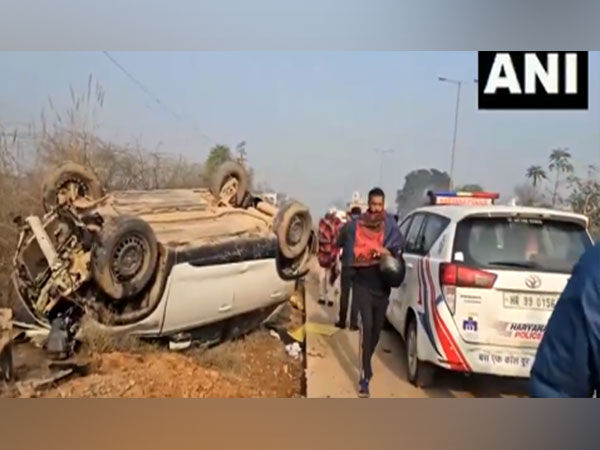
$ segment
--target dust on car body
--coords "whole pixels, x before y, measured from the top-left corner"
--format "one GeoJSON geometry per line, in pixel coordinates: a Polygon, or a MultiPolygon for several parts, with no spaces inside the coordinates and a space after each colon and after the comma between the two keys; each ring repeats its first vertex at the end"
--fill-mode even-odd
{"type": "Polygon", "coordinates": [[[222,165],[215,173],[208,188],[137,191],[105,192],[94,173],[88,168],[69,162],[51,171],[44,185],[43,193],[44,217],[33,216],[18,220],[21,230],[13,265],[13,285],[26,310],[39,325],[60,329],[71,337],[76,333],[83,317],[89,317],[101,327],[148,336],[166,336],[261,311],[269,311],[289,298],[297,281],[306,275],[315,240],[310,213],[304,205],[294,201],[277,208],[250,192],[248,175],[240,164],[230,161],[222,165]]]}

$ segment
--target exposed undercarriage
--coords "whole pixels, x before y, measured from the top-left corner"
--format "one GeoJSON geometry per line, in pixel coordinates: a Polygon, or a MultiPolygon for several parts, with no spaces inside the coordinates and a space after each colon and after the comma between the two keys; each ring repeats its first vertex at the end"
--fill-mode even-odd
{"type": "Polygon", "coordinates": [[[14,260],[13,284],[26,309],[40,325],[48,326],[59,318],[64,329],[75,328],[84,315],[108,327],[135,323],[152,313],[160,301],[171,269],[176,264],[186,263],[196,266],[205,266],[271,258],[275,259],[278,276],[284,280],[297,280],[308,273],[308,263],[315,244],[311,218],[307,208],[295,201],[278,208],[247,192],[248,176],[240,165],[230,162],[224,164],[216,173],[208,189],[182,189],[172,190],[105,192],[90,169],[69,162],[52,172],[45,183],[43,201],[47,213],[42,217],[33,216],[18,220],[21,232],[14,260]]]}

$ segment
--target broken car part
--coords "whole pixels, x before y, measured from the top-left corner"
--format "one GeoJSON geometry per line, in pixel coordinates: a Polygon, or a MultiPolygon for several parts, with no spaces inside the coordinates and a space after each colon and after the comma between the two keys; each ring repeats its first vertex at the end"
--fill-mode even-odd
{"type": "Polygon", "coordinates": [[[12,337],[12,310],[7,308],[0,308],[0,379],[8,382],[12,381],[14,375],[13,372],[12,337]]]}

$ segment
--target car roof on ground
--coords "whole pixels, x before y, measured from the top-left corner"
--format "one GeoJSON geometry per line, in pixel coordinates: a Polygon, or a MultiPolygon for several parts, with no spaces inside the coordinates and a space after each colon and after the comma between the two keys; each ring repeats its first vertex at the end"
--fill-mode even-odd
{"type": "Polygon", "coordinates": [[[557,218],[557,217],[569,219],[587,224],[588,220],[586,216],[566,211],[544,208],[503,205],[475,206],[460,205],[432,205],[418,208],[408,213],[413,214],[417,212],[422,212],[433,213],[445,216],[454,221],[458,221],[472,214],[487,214],[491,215],[498,214],[512,214],[516,215],[520,214],[541,216],[557,218]]]}

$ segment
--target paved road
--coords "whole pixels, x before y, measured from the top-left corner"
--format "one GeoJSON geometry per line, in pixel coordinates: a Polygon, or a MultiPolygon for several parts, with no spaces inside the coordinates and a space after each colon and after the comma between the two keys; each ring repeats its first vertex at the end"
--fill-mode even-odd
{"type": "MultiPolygon", "coordinates": [[[[522,381],[480,376],[466,376],[454,373],[444,372],[438,377],[434,388],[426,390],[416,388],[406,380],[404,363],[405,357],[403,344],[398,334],[390,330],[384,331],[373,360],[374,377],[371,383],[371,396],[375,398],[475,397],[519,397],[526,396],[526,384],[522,381]]],[[[358,378],[358,333],[347,330],[340,330],[332,336],[308,333],[306,337],[307,355],[307,398],[355,398],[358,378]]],[[[317,304],[317,276],[311,273],[307,279],[306,300],[307,321],[331,324],[335,322],[338,304],[331,308],[317,304]]]]}

